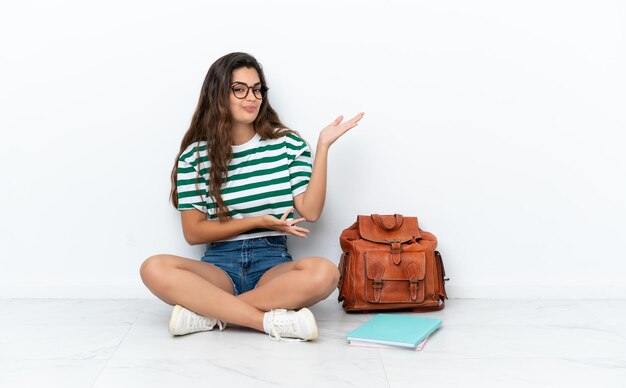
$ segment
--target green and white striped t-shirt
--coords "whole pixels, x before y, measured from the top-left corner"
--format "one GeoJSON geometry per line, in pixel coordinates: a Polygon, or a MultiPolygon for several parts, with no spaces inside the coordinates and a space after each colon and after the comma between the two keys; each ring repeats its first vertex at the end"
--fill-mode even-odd
{"type": "MultiPolygon", "coordinates": [[[[257,134],[245,144],[232,146],[232,158],[228,166],[227,178],[220,192],[233,220],[264,215],[273,215],[278,218],[293,205],[293,198],[306,190],[312,172],[311,155],[308,145],[293,133],[276,139],[263,139],[257,134]]],[[[217,220],[214,203],[208,194],[210,162],[207,155],[206,141],[193,143],[184,150],[178,161],[177,183],[179,210],[197,209],[207,214],[208,220],[217,220]]],[[[267,229],[254,229],[222,241],[238,240],[258,237],[284,235],[285,233],[267,229]]],[[[294,219],[291,214],[288,219],[294,219]]]]}

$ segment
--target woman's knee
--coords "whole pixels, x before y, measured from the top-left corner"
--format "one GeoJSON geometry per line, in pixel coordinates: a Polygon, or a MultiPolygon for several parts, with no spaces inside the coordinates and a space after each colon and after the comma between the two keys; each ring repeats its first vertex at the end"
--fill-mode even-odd
{"type": "Polygon", "coordinates": [[[336,265],[332,262],[324,258],[318,257],[310,258],[307,264],[308,268],[307,269],[310,275],[310,284],[311,290],[326,294],[333,291],[337,286],[340,274],[336,265]]]}
{"type": "Polygon", "coordinates": [[[163,282],[165,276],[164,276],[170,266],[168,255],[156,255],[150,257],[143,262],[140,268],[140,275],[144,283],[149,286],[155,286],[163,282]]]}

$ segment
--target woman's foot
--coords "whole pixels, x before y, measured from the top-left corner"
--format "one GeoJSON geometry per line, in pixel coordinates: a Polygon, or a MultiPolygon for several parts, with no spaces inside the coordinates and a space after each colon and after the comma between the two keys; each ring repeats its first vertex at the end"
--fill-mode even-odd
{"type": "Polygon", "coordinates": [[[217,325],[222,332],[226,327],[226,323],[216,319],[197,314],[179,305],[173,307],[168,327],[170,334],[175,335],[183,335],[203,331],[210,331],[217,325]]]}
{"type": "Polygon", "coordinates": [[[315,340],[318,336],[318,330],[315,319],[311,311],[307,308],[303,308],[297,311],[281,309],[271,310],[265,313],[263,321],[264,331],[269,334],[270,338],[276,340],[284,340],[284,338],[288,338],[292,340],[302,341],[315,340]]]}

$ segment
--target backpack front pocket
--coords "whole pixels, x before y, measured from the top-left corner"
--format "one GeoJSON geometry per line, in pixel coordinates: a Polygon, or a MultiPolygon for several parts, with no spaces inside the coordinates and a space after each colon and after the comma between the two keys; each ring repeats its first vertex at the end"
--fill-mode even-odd
{"type": "Polygon", "coordinates": [[[401,252],[399,263],[397,255],[390,252],[369,251],[365,254],[365,288],[366,300],[371,303],[420,303],[424,301],[424,291],[425,287],[423,283],[425,272],[426,259],[425,252],[401,252]]]}

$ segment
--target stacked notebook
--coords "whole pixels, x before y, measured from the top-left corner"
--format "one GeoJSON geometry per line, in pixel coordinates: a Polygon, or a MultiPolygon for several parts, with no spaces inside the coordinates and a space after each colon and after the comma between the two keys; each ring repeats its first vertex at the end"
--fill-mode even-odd
{"type": "Polygon", "coordinates": [[[347,339],[350,345],[357,346],[398,348],[405,348],[419,350],[423,347],[428,337],[443,324],[441,319],[420,317],[404,315],[386,314],[378,314],[356,329],[347,334],[347,339]]]}

